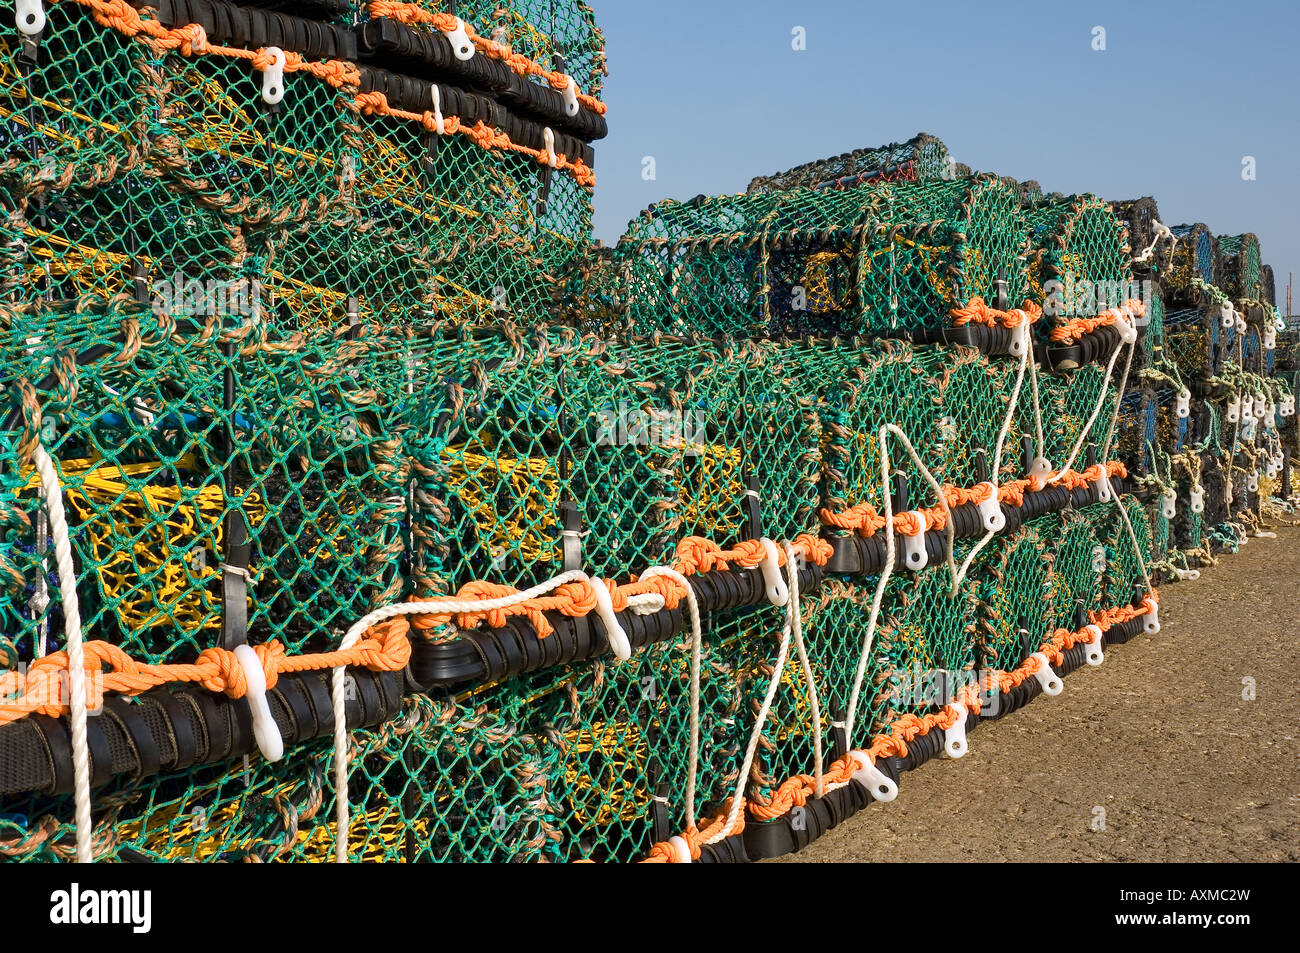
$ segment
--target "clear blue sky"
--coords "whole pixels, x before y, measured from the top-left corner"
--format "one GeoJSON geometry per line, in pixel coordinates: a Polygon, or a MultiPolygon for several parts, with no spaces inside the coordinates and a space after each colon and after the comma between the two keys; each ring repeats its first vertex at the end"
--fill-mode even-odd
{"type": "Polygon", "coordinates": [[[1257,233],[1265,262],[1275,268],[1279,306],[1284,309],[1287,272],[1294,271],[1300,300],[1300,162],[1300,3],[1290,0],[1019,2],[1012,0],[928,0],[922,3],[839,0],[590,0],[606,35],[610,69],[606,90],[610,136],[597,145],[596,236],[612,244],[637,212],[661,198],[743,191],[752,177],[822,157],[929,132],[945,141],[956,159],[981,170],[1039,181],[1046,191],[1092,191],[1109,200],[1153,194],[1167,225],[1204,220],[1215,234],[1257,233]],[[1241,180],[1242,156],[1256,157],[1257,180],[1241,180]],[[642,180],[642,157],[656,157],[657,180],[642,180]],[[1092,28],[1106,27],[1106,51],[1092,50],[1092,28]],[[790,48],[794,26],[806,28],[807,50],[790,48]]]}

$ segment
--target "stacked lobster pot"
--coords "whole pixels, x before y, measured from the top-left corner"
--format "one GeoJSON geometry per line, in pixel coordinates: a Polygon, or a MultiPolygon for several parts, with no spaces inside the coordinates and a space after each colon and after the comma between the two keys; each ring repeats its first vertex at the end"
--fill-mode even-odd
{"type": "Polygon", "coordinates": [[[1262,372],[1268,326],[1256,257],[1230,242],[1229,292],[1176,256],[1151,207],[1124,220],[1095,196],[1044,196],[1036,184],[969,172],[929,135],[757,179],[747,194],[656,203],[608,250],[591,243],[592,144],[605,133],[603,40],[582,0],[498,0],[449,4],[178,0],[140,9],[112,0],[26,1],[15,24],[0,26],[0,337],[7,403],[0,431],[0,852],[16,860],[737,861],[791,852],[869,803],[894,799],[903,774],[942,754],[960,759],[979,725],[1063,688],[1066,675],[1106,662],[1112,646],[1160,628],[1156,582],[1174,544],[1254,511],[1275,492],[1267,471],[1287,394],[1262,372]],[[1233,435],[1216,471],[1201,446],[1174,472],[1158,415],[1167,376],[1205,409],[1183,440],[1233,435]],[[1234,322],[1200,368],[1170,358],[1168,315],[1179,309],[1234,322]],[[1132,258],[1162,281],[1171,273],[1165,311],[1132,290],[1132,258]],[[1179,525],[1180,501],[1201,494],[1202,528],[1179,525]]]}

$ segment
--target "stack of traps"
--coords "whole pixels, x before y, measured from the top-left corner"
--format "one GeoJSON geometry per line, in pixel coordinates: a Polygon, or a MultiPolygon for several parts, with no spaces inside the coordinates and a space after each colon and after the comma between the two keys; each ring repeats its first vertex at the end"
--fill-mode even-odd
{"type": "Polygon", "coordinates": [[[330,860],[340,842],[351,860],[748,860],[787,852],[897,787],[901,773],[965,749],[965,731],[1062,687],[1061,677],[1159,622],[1153,587],[1236,541],[1289,495],[1294,367],[1254,236],[1215,239],[1202,224],[1165,230],[1153,202],[1044,195],[1036,184],[971,173],[930,135],[756,179],[746,194],[661,202],[638,217],[613,249],[592,244],[593,142],[605,135],[603,36],[579,0],[498,0],[437,6],[393,2],[171,0],[139,10],[105,0],[25,1],[0,31],[0,335],[7,402],[0,446],[0,852],[25,861],[74,856],[73,746],[68,701],[38,684],[65,667],[68,618],[39,454],[54,458],[69,537],[80,626],[94,665],[88,740],[94,855],[110,860],[330,860]],[[346,666],[347,786],[335,789],[330,650],[374,609],[456,596],[480,609],[426,610],[372,627],[346,666]],[[266,670],[266,692],[229,675],[245,645],[266,670]],[[564,583],[510,607],[482,601],[553,583],[564,583]]]}

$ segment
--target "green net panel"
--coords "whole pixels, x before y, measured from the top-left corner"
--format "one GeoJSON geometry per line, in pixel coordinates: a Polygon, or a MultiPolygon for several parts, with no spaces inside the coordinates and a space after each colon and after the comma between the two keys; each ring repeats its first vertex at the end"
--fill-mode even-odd
{"type": "Polygon", "coordinates": [[[1033,525],[1025,525],[1014,533],[999,537],[990,544],[984,558],[984,571],[976,574],[979,597],[977,629],[977,648],[982,668],[1003,671],[1013,671],[1029,655],[1036,651],[1052,634],[1052,621],[1060,612],[1044,612],[1043,605],[1051,605],[1055,592],[1052,586],[1052,555],[1042,534],[1033,525]]]}
{"type": "MultiPolygon", "coordinates": [[[[568,671],[520,713],[521,722],[546,755],[544,782],[559,836],[549,848],[553,860],[635,860],[658,840],[687,827],[686,794],[690,757],[690,637],[683,638],[648,648],[621,665],[597,661],[568,671]]],[[[770,607],[708,620],[702,655],[700,697],[700,735],[696,811],[709,817],[733,791],[743,750],[733,739],[752,728],[753,716],[738,705],[734,667],[743,644],[764,642],[780,629],[780,613],[770,607]]]]}
{"type": "Polygon", "coordinates": [[[1108,512],[1102,514],[1097,523],[1097,535],[1105,550],[1101,605],[1105,608],[1123,605],[1131,601],[1138,590],[1145,590],[1142,568],[1151,562],[1153,555],[1153,530],[1144,506],[1135,496],[1125,495],[1121,502],[1138,542],[1138,548],[1135,552],[1133,542],[1115,504],[1110,504],[1108,512]]]}
{"type": "Polygon", "coordinates": [[[1072,631],[1077,628],[1077,612],[1080,606],[1086,611],[1102,608],[1102,578],[1105,547],[1098,539],[1096,524],[1110,503],[1041,517],[1030,524],[1040,533],[1049,551],[1054,554],[1051,566],[1050,581],[1052,597],[1045,615],[1049,632],[1063,627],[1072,631]]]}
{"type": "Polygon", "coordinates": [[[905,331],[947,327],[951,308],[977,295],[990,298],[999,275],[1007,279],[1011,298],[1023,297],[1023,228],[1017,195],[999,179],[986,178],[891,184],[868,189],[791,191],[660,202],[632,221],[614,252],[626,289],[625,316],[628,327],[637,332],[663,331],[715,335],[791,335],[905,331]]]}
{"type": "MultiPolygon", "coordinates": [[[[918,574],[900,573],[889,580],[861,689],[851,745],[863,746],[903,713],[924,714],[949,701],[974,668],[974,587],[968,579],[954,596],[946,567],[937,566],[918,574]]],[[[833,750],[832,724],[846,716],[869,621],[873,581],[860,584],[830,583],[824,593],[806,596],[803,629],[820,708],[823,755],[833,750]]],[[[749,780],[749,797],[763,804],[787,778],[814,771],[812,704],[804,674],[792,647],[759,744],[749,780]]],[[[757,713],[771,682],[778,645],[771,639],[746,647],[746,660],[738,669],[743,706],[757,713]]],[[[963,544],[960,559],[970,546],[963,544]]]]}
{"type": "Polygon", "coordinates": [[[1217,284],[1221,278],[1222,261],[1218,241],[1203,223],[1173,226],[1171,230],[1177,240],[1168,254],[1167,263],[1161,274],[1161,286],[1171,303],[1179,307],[1191,307],[1199,303],[1200,293],[1192,283],[1192,278],[1197,277],[1208,283],[1217,284]]]}
{"type": "Polygon", "coordinates": [[[1222,261],[1222,277],[1218,283],[1229,296],[1235,299],[1246,298],[1257,299],[1259,295],[1261,261],[1259,242],[1254,234],[1247,233],[1234,236],[1222,236],[1217,240],[1222,261]]]}
{"type": "Polygon", "coordinates": [[[40,48],[33,63],[25,53],[20,34],[10,26],[0,36],[0,149],[0,186],[21,197],[46,188],[96,187],[142,164],[145,152],[145,130],[154,124],[158,90],[149,88],[150,65],[156,60],[146,47],[95,23],[90,11],[72,2],[48,6],[40,48]]]}
{"type": "Polygon", "coordinates": [[[1164,313],[1164,357],[1176,370],[1184,382],[1209,377],[1216,369],[1221,348],[1222,330],[1218,307],[1205,306],[1172,310],[1164,313]]]}
{"type": "MultiPolygon", "coordinates": [[[[1135,297],[1130,261],[1131,255],[1124,225],[1109,204],[1092,195],[1063,197],[1051,196],[1025,209],[1025,215],[1030,227],[1030,255],[1028,267],[1029,294],[1034,300],[1044,302],[1044,310],[1052,320],[1062,321],[1077,317],[1091,317],[1107,308],[1121,305],[1129,298],[1135,297]]],[[[1039,327],[1044,334],[1052,324],[1050,320],[1039,327]]]]}
{"type": "Polygon", "coordinates": [[[754,178],[747,189],[749,193],[781,191],[801,188],[840,189],[886,182],[954,178],[955,167],[947,148],[942,141],[925,133],[920,133],[905,142],[857,150],[837,156],[800,165],[785,172],[754,178]]]}
{"type": "MultiPolygon", "coordinates": [[[[407,699],[401,716],[381,730],[351,732],[349,859],[355,862],[524,861],[545,858],[559,839],[546,786],[553,756],[496,713],[415,696],[407,699]]],[[[96,794],[96,850],[108,849],[101,859],[124,861],[329,862],[334,859],[336,830],[330,745],[317,742],[290,750],[281,762],[212,767],[151,779],[146,787],[119,782],[96,794]]],[[[55,804],[37,798],[11,806],[30,820],[25,827],[16,812],[0,818],[0,839],[20,838],[35,830],[49,830],[50,837],[22,859],[37,860],[69,859],[70,824],[57,820],[71,815],[70,797],[55,804]]]]}
{"type": "MultiPolygon", "coordinates": [[[[356,349],[327,336],[261,347],[256,330],[244,338],[244,348],[227,348],[200,333],[169,336],[151,310],[30,306],[0,312],[6,367],[27,370],[29,379],[51,376],[36,389],[41,440],[61,462],[86,630],[150,661],[189,659],[219,639],[223,614],[221,565],[229,558],[228,536],[240,519],[254,545],[248,568],[255,580],[248,593],[249,629],[253,642],[277,637],[294,651],[321,647],[339,627],[400,594],[404,467],[400,438],[377,391],[391,384],[391,399],[406,399],[383,360],[349,364],[348,356],[385,346],[379,339],[356,349]],[[320,387],[321,374],[342,373],[329,387],[320,387]],[[224,401],[227,371],[233,386],[233,402],[224,401]],[[68,363],[76,353],[84,358],[73,370],[68,363]]],[[[36,480],[26,467],[8,488],[14,503],[34,520],[39,504],[36,480]]],[[[11,591],[7,615],[17,615],[18,632],[30,639],[42,625],[27,609],[29,595],[11,591]]],[[[25,550],[9,553],[29,585],[42,576],[40,554],[25,550]]],[[[8,431],[4,451],[11,469],[18,470],[18,432],[8,431]]]]}

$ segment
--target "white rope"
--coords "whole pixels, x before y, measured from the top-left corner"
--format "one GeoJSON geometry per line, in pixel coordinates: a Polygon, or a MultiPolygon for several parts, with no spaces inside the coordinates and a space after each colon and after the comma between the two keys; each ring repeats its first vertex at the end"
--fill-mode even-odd
{"type": "Polygon", "coordinates": [[[885,588],[892,573],[895,559],[895,541],[892,529],[892,496],[889,490],[889,464],[887,444],[883,437],[883,429],[880,443],[881,481],[883,490],[886,534],[886,559],[874,595],[851,694],[846,719],[846,737],[849,748],[853,747],[854,729],[857,706],[874,637],[885,588]]]}
{"type": "Polygon", "coordinates": [[[821,798],[824,792],[823,771],[823,752],[820,701],[814,676],[803,638],[801,612],[798,606],[799,588],[796,552],[788,540],[784,545],[788,566],[796,567],[790,572],[791,580],[788,585],[790,602],[794,604],[790,617],[794,644],[802,669],[809,699],[811,724],[814,750],[814,788],[816,797],[821,798]]]}
{"type": "MultiPolygon", "coordinates": [[[[887,432],[896,436],[902,443],[905,449],[935,494],[946,516],[946,562],[955,587],[958,581],[958,575],[954,557],[955,529],[951,511],[941,486],[920,457],[913,444],[905,432],[893,423],[888,423],[882,426],[879,438],[882,446],[887,432]]],[[[889,496],[889,488],[887,484],[883,488],[884,495],[889,496]]],[[[892,524],[889,520],[886,527],[892,524]]]]}
{"type": "MultiPolygon", "coordinates": [[[[1027,346],[1022,356],[1014,388],[1008,404],[1008,409],[996,442],[994,460],[990,478],[995,487],[999,485],[1003,451],[1018,404],[1027,367],[1031,362],[1032,346],[1027,346]]],[[[951,595],[955,596],[962,580],[964,580],[977,556],[997,534],[997,530],[991,529],[986,531],[964,559],[960,569],[954,572],[951,595]]],[[[1036,360],[1031,380],[1036,421],[1039,458],[1043,455],[1043,441],[1041,417],[1038,400],[1036,360]]],[[[953,561],[950,554],[950,566],[953,561]]]]}
{"type": "Polygon", "coordinates": [[[689,754],[686,797],[686,815],[688,827],[694,828],[696,823],[695,801],[698,773],[699,747],[700,693],[702,624],[696,594],[688,579],[676,569],[666,566],[651,567],[640,576],[642,580],[660,576],[673,580],[685,590],[692,636],[691,647],[689,740],[689,754]]]}
{"type": "Polygon", "coordinates": [[[49,519],[61,594],[70,688],[70,712],[74,773],[74,798],[76,856],[79,863],[93,863],[90,775],[87,729],[88,708],[85,663],[79,604],[76,589],[76,577],[62,496],[62,490],[54,463],[39,441],[33,453],[33,463],[40,477],[43,498],[49,519]]]}
{"type": "Polygon", "coordinates": [[[1170,228],[1164,225],[1157,219],[1152,218],[1155,235],[1149,246],[1139,255],[1132,259],[1136,263],[1145,263],[1151,258],[1159,241],[1167,238],[1171,244],[1171,250],[1177,243],[1177,239],[1170,228]]]}
{"type": "MultiPolygon", "coordinates": [[[[352,625],[340,643],[338,650],[343,651],[353,647],[370,627],[396,616],[422,614],[457,614],[471,612],[484,612],[507,608],[534,599],[570,582],[581,581],[591,584],[591,578],[583,570],[570,570],[530,589],[493,599],[461,600],[449,599],[396,603],[374,610],[352,625]]],[[[332,699],[334,714],[334,777],[336,792],[336,862],[348,863],[347,853],[349,808],[347,792],[348,757],[345,700],[345,666],[332,669],[332,699]]],[[[663,607],[663,597],[655,592],[629,597],[628,608],[641,614],[656,611],[663,607]]]]}
{"type": "Polygon", "coordinates": [[[779,686],[787,659],[792,633],[801,623],[798,593],[798,573],[796,561],[788,558],[787,568],[789,596],[786,606],[786,619],[772,676],[763,703],[757,716],[737,779],[737,784],[724,825],[721,830],[705,843],[710,844],[723,840],[733,829],[743,808],[744,791],[764,726],[779,686]]]}
{"type": "Polygon", "coordinates": [[[1064,478],[1071,469],[1100,413],[1109,392],[1109,384],[1114,367],[1121,350],[1126,347],[1125,343],[1121,340],[1114,348],[1108,362],[1100,394],[1095,406],[1087,422],[1081,429],[1070,454],[1056,475],[1050,479],[1048,483],[1055,483],[1064,478]]]}

